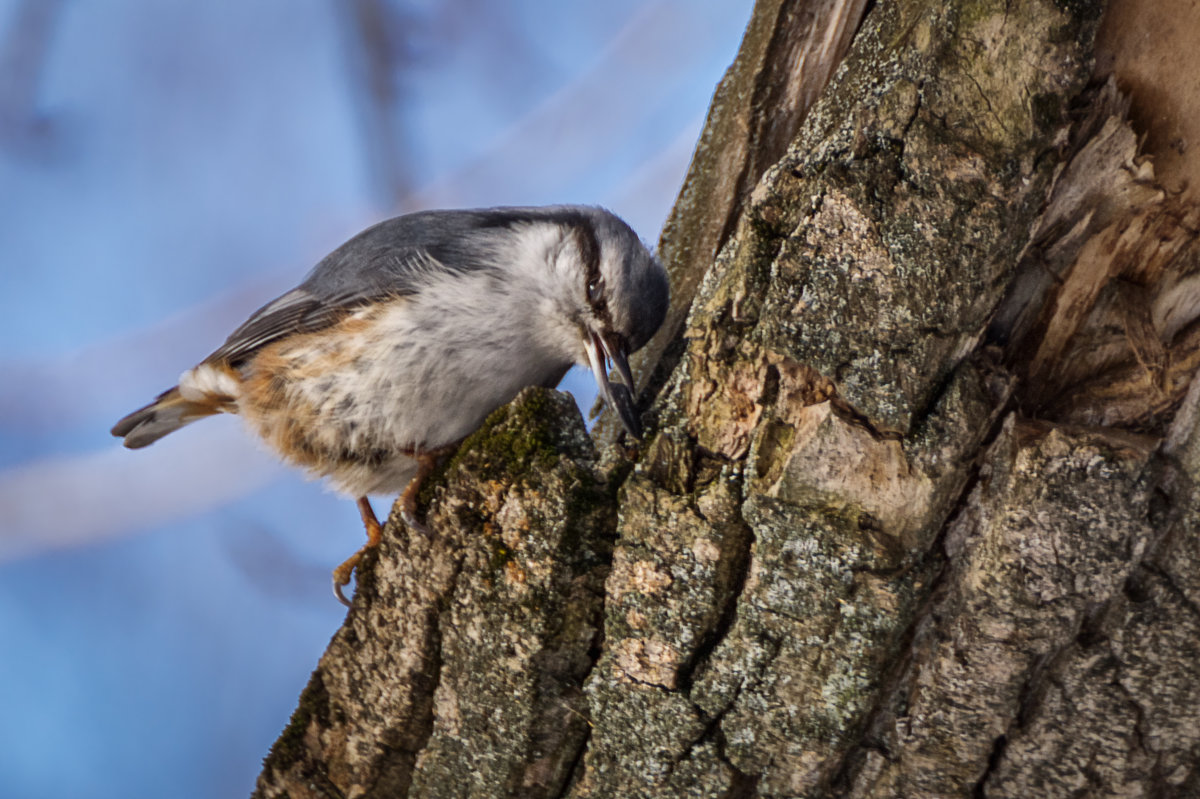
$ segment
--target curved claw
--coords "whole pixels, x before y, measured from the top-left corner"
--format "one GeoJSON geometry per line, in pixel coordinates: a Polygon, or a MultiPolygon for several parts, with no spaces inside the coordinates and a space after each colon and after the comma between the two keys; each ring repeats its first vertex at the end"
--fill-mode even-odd
{"type": "Polygon", "coordinates": [[[343,590],[345,583],[339,583],[336,574],[333,579],[333,592],[340,603],[349,608],[351,607],[351,603],[344,595],[343,590]]]}
{"type": "Polygon", "coordinates": [[[418,464],[418,470],[399,498],[400,512],[400,517],[410,529],[423,535],[431,540],[433,536],[431,529],[417,518],[417,500],[422,483],[434,470],[438,461],[438,457],[446,450],[442,449],[413,455],[418,464]]]}
{"type": "Polygon", "coordinates": [[[382,535],[382,528],[367,498],[363,496],[356,500],[368,539],[365,545],[344,562],[334,569],[332,574],[333,590],[336,597],[345,606],[349,607],[352,603],[344,596],[343,587],[349,583],[352,576],[360,564],[364,554],[369,550],[379,545],[382,535]]]}
{"type": "Polygon", "coordinates": [[[334,594],[343,605],[348,607],[352,604],[345,596],[343,589],[349,582],[355,570],[359,564],[365,547],[357,552],[332,571],[332,582],[334,594]]]}
{"type": "Polygon", "coordinates": [[[433,538],[432,530],[425,524],[417,519],[415,512],[406,508],[402,508],[400,514],[402,520],[408,528],[423,535],[427,538],[433,538]]]}
{"type": "MultiPolygon", "coordinates": [[[[350,581],[366,552],[378,546],[382,538],[382,527],[365,495],[356,500],[368,539],[366,544],[332,572],[333,591],[339,602],[348,607],[352,604],[345,596],[343,589],[350,581]]],[[[446,449],[412,455],[418,461],[418,470],[400,497],[401,518],[408,528],[432,539],[433,534],[430,528],[416,517],[417,496],[422,482],[434,469],[438,458],[446,449]]]]}

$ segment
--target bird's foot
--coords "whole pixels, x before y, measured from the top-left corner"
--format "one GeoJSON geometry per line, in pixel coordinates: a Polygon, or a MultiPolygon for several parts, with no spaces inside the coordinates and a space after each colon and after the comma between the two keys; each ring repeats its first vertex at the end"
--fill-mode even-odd
{"type": "Polygon", "coordinates": [[[400,514],[401,519],[409,529],[419,533],[429,539],[433,539],[433,532],[429,526],[417,518],[415,508],[411,509],[402,507],[400,514]]]}
{"type": "Polygon", "coordinates": [[[369,502],[368,498],[364,496],[357,499],[357,503],[367,536],[367,543],[333,571],[332,576],[334,594],[341,603],[349,607],[351,603],[344,595],[343,589],[350,581],[351,577],[367,551],[378,546],[382,538],[382,527],[369,502]]]}
{"type": "Polygon", "coordinates": [[[418,497],[424,481],[435,469],[440,457],[454,450],[454,445],[424,452],[413,452],[411,456],[417,461],[418,471],[403,491],[399,499],[401,518],[410,529],[423,535],[428,539],[433,539],[433,533],[430,527],[417,518],[418,497]]]}
{"type": "MultiPolygon", "coordinates": [[[[418,470],[405,489],[400,498],[400,516],[407,527],[431,540],[434,536],[431,528],[417,518],[417,500],[422,483],[434,470],[440,457],[453,450],[453,446],[420,453],[410,453],[418,462],[418,470]]],[[[351,605],[343,590],[360,564],[365,553],[378,545],[382,538],[382,527],[366,496],[358,498],[357,503],[368,538],[367,543],[333,571],[332,578],[334,594],[341,603],[347,606],[351,605]]]]}
{"type": "Polygon", "coordinates": [[[351,603],[346,597],[342,589],[349,583],[354,571],[358,566],[367,547],[365,546],[332,571],[332,579],[333,591],[336,597],[343,605],[350,607],[351,603]]]}

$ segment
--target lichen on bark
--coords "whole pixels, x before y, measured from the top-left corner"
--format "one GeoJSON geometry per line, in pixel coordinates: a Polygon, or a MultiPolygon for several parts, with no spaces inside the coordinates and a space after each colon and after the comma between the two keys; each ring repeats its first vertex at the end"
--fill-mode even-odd
{"type": "Polygon", "coordinates": [[[589,730],[581,689],[598,632],[603,582],[611,556],[613,519],[612,492],[596,467],[594,450],[570,396],[533,388],[489,418],[452,461],[427,511],[434,537],[408,533],[394,513],[379,551],[364,562],[354,605],[323,658],[290,725],[267,758],[256,795],[264,797],[437,795],[451,785],[455,796],[553,796],[563,788],[589,730]]]}
{"type": "MultiPolygon", "coordinates": [[[[650,506],[690,520],[686,531],[673,531],[655,551],[654,573],[672,575],[693,557],[691,543],[698,535],[736,548],[723,558],[745,566],[735,592],[720,592],[712,579],[692,571],[686,585],[641,592],[609,584],[604,652],[589,682],[595,725],[574,795],[667,795],[685,784],[713,796],[751,782],[762,795],[799,795],[823,790],[866,723],[889,664],[942,562],[930,548],[970,475],[970,460],[998,417],[1012,385],[1003,368],[972,352],[1014,269],[1023,242],[1011,232],[1030,229],[1054,172],[1048,154],[1066,133],[1066,107],[1086,81],[1094,12],[1073,16],[1048,3],[885,4],[870,15],[830,90],[819,101],[788,152],[755,189],[740,226],[702,283],[688,322],[688,349],[660,401],[660,430],[634,480],[659,481],[650,506]],[[628,616],[668,619],[671,633],[649,668],[623,653],[651,637],[624,622],[628,616]],[[718,636],[670,627],[725,595],[718,636]],[[981,55],[988,50],[1015,62],[1026,42],[1045,43],[1007,73],[981,55]],[[715,514],[702,512],[702,499],[715,493],[732,498],[715,514]],[[690,450],[685,477],[671,469],[690,450]]],[[[617,563],[646,535],[643,524],[627,513],[619,525],[617,563]]]]}
{"type": "MultiPolygon", "coordinates": [[[[873,797],[1200,796],[1200,517],[1195,486],[1200,485],[1200,279],[1200,212],[1186,190],[1164,188],[1126,115],[1130,102],[1091,62],[1102,2],[901,0],[874,5],[834,79],[808,115],[796,78],[806,11],[826,4],[760,0],[740,58],[725,80],[662,248],[677,288],[666,340],[653,345],[641,369],[648,437],[637,450],[613,446],[609,429],[598,454],[567,399],[532,391],[488,421],[423,495],[438,537],[410,536],[394,518],[377,558],[367,559],[358,600],[263,770],[260,796],[873,797]],[[786,112],[772,120],[769,98],[785,98],[786,112]]],[[[844,36],[854,9],[834,2],[847,15],[828,35],[844,36]]]]}

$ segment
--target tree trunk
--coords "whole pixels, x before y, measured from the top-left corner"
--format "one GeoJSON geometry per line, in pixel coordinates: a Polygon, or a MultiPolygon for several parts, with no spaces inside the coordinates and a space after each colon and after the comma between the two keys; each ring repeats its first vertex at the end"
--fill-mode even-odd
{"type": "Polygon", "coordinates": [[[861,3],[760,0],[738,60],[719,89],[696,159],[662,243],[675,291],[668,326],[640,363],[649,432],[639,451],[588,436],[569,398],[530,389],[469,439],[423,498],[435,538],[410,535],[394,515],[377,556],[367,558],[355,602],[263,768],[258,797],[939,797],[1200,796],[1200,380],[1200,215],[1187,179],[1200,180],[1200,114],[1195,113],[1200,11],[1165,2],[1080,0],[891,0],[874,5],[858,28],[861,3]],[[810,103],[848,46],[844,62],[810,111],[810,103]],[[1147,45],[1180,46],[1156,61],[1147,45]]]}

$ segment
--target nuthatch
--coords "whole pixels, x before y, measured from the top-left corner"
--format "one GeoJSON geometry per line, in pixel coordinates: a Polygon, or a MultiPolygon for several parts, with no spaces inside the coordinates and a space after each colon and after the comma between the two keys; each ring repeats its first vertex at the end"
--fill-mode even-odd
{"type": "Polygon", "coordinates": [[[660,327],[668,305],[668,281],[664,269],[625,222],[603,209],[580,206],[424,211],[387,220],[355,236],[321,261],[299,286],[261,307],[214,352],[180,377],[179,383],[111,428],[128,448],[140,448],[197,419],[222,412],[237,413],[284,459],[330,480],[335,489],[357,499],[369,542],[333,572],[338,599],[365,550],[379,543],[381,529],[366,495],[400,492],[403,519],[412,529],[424,530],[415,517],[418,488],[441,456],[479,426],[486,416],[528,386],[555,386],[573,363],[590,367],[605,398],[634,438],[640,435],[627,359],[660,327]],[[609,367],[624,383],[610,383],[609,367]]]}

